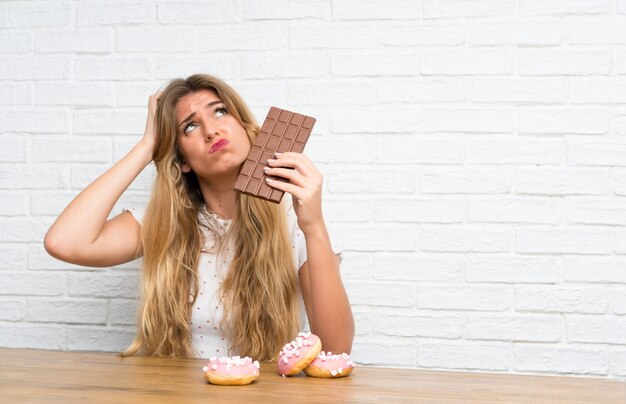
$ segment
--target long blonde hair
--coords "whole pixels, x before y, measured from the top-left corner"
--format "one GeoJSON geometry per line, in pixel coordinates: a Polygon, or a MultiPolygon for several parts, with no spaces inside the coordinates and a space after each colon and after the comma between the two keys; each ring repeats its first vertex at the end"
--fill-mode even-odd
{"type": "MultiPolygon", "coordinates": [[[[181,169],[182,160],[177,151],[176,104],[183,96],[204,89],[214,92],[243,127],[251,144],[259,131],[259,127],[246,104],[235,90],[215,76],[197,74],[184,79],[176,79],[170,82],[159,99],[156,115],[156,127],[157,139],[153,156],[157,171],[154,188],[144,219],[141,235],[143,258],[140,305],[138,314],[137,333],[133,342],[121,355],[128,356],[138,353],[143,355],[160,356],[193,357],[190,326],[191,308],[197,297],[199,257],[205,242],[198,219],[198,214],[203,207],[204,201],[196,175],[192,172],[184,174],[181,169]]],[[[234,258],[220,289],[220,298],[225,308],[220,330],[229,337],[231,352],[261,360],[274,360],[283,344],[294,338],[298,331],[297,277],[291,251],[283,206],[237,193],[237,213],[226,236],[222,239],[218,230],[209,226],[220,246],[230,242],[234,243],[234,258]]]]}

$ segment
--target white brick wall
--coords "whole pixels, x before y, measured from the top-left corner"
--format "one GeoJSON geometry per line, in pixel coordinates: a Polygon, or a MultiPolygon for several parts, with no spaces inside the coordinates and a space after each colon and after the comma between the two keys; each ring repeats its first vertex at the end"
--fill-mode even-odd
{"type": "MultiPolygon", "coordinates": [[[[133,337],[139,280],[138,262],[102,270],[69,265],[48,257],[41,244],[45,231],[68,201],[134,145],[144,129],[147,97],[171,78],[202,72],[219,75],[239,90],[260,121],[271,104],[306,111],[319,119],[307,153],[325,173],[325,211],[335,239],[344,252],[342,271],[357,323],[353,356],[358,363],[426,368],[626,377],[626,0],[400,0],[388,2],[336,0],[250,2],[173,0],[32,1],[0,1],[0,330],[0,346],[113,351],[124,349],[133,337]]],[[[155,172],[151,167],[140,175],[115,208],[145,204],[155,172]]]]}

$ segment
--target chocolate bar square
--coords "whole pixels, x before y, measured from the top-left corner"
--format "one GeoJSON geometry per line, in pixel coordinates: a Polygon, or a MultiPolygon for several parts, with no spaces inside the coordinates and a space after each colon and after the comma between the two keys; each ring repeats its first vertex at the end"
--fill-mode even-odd
{"type": "Polygon", "coordinates": [[[267,164],[267,160],[273,157],[275,152],[285,152],[292,151],[301,153],[310,135],[316,119],[312,117],[271,106],[268,114],[255,140],[239,174],[234,188],[242,193],[264,199],[279,204],[285,192],[271,187],[266,182],[266,177],[278,181],[289,182],[282,177],[266,176],[263,169],[267,164]]]}

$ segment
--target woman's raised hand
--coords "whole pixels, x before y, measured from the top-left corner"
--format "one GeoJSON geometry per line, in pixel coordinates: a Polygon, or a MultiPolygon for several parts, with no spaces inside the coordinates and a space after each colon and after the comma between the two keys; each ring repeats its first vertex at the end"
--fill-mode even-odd
{"type": "Polygon", "coordinates": [[[291,182],[274,181],[267,181],[270,186],[292,194],[294,210],[298,218],[298,226],[305,234],[317,230],[325,230],[322,212],[322,189],[323,177],[308,157],[303,154],[294,152],[275,153],[275,158],[268,160],[269,167],[265,170],[267,175],[287,178],[291,182]]]}
{"type": "Polygon", "coordinates": [[[149,146],[150,150],[154,150],[156,142],[156,127],[155,120],[157,105],[158,100],[162,93],[162,91],[157,91],[157,92],[149,96],[148,109],[148,113],[145,130],[143,137],[141,140],[141,142],[149,146]]]}

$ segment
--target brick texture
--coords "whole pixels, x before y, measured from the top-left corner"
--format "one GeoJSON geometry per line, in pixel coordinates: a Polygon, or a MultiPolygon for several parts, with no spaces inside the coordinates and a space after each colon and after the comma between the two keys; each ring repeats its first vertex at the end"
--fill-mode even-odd
{"type": "MultiPolygon", "coordinates": [[[[48,1],[0,1],[0,347],[120,351],[133,340],[139,292],[139,261],[108,269],[95,269],[58,262],[46,253],[41,242],[49,225],[74,196],[138,143],[145,126],[148,96],[173,78],[200,72],[218,75],[238,90],[260,122],[271,105],[308,113],[318,119],[306,153],[324,175],[324,212],[335,243],[343,250],[342,274],[357,323],[353,357],[356,363],[436,369],[626,377],[626,83],[626,2],[619,0],[399,0],[383,4],[377,1],[333,0],[251,2],[171,0],[132,0],[48,1]]],[[[147,202],[156,172],[150,165],[119,200],[112,214],[147,202]]]]}

